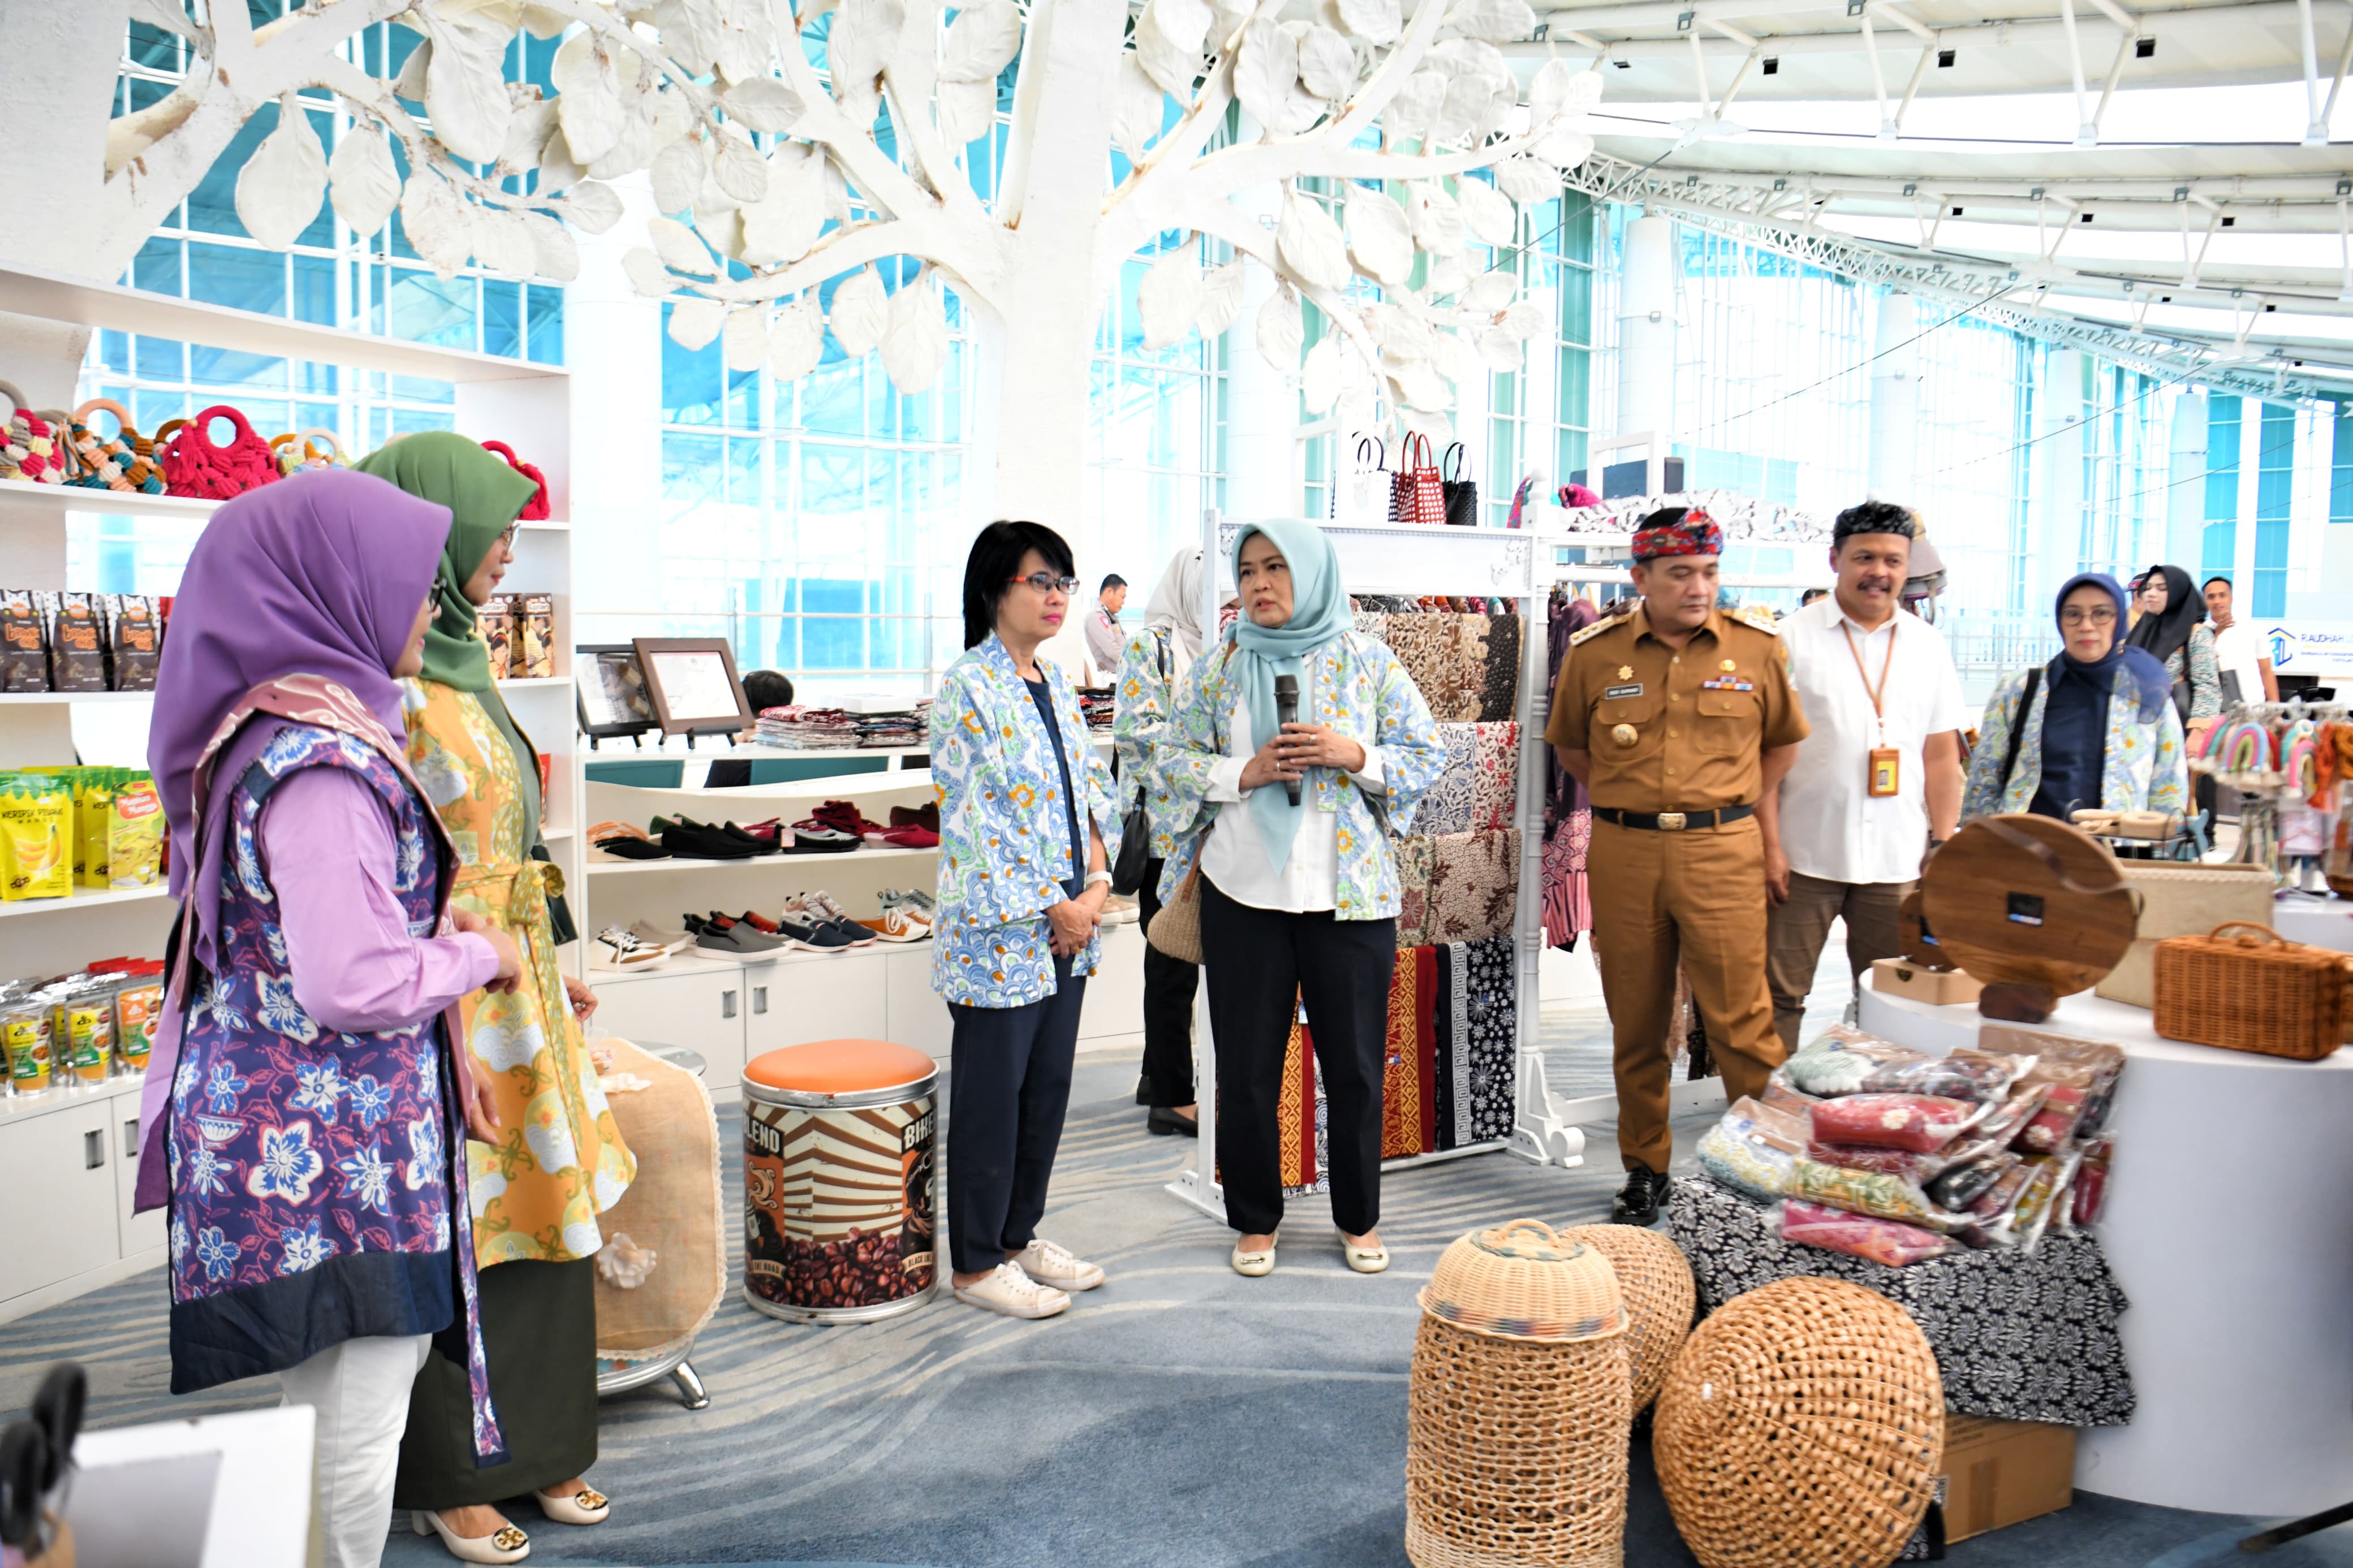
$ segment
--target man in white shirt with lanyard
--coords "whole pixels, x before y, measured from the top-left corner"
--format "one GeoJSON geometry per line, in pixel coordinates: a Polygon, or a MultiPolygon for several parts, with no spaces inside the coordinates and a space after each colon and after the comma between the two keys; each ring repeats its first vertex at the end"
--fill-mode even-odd
{"type": "Polygon", "coordinates": [[[1850,968],[1857,977],[1876,959],[1899,955],[1897,910],[1915,885],[1926,852],[1956,832],[1963,785],[1958,731],[1966,721],[1957,672],[1941,633],[1899,605],[1916,527],[1911,512],[1890,502],[1869,501],[1841,511],[1836,519],[1830,557],[1838,576],[1834,592],[1783,619],[1779,627],[1794,685],[1812,726],[1777,792],[1769,788],[1757,807],[1765,838],[1769,917],[1767,972],[1778,1032],[1795,1051],[1805,1005],[1831,924],[1843,917],[1850,968]]]}

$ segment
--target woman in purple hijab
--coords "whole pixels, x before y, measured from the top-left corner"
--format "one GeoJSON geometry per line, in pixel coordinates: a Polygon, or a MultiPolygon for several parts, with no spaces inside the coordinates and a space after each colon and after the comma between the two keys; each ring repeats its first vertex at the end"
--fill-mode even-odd
{"type": "Polygon", "coordinates": [[[417,670],[449,512],[363,474],[315,469],[245,494],[221,508],[191,553],[160,671],[150,759],[173,834],[173,890],[182,900],[159,1038],[143,1094],[138,1208],[169,1205],[174,1393],[275,1372],[289,1402],[316,1410],[319,1500],[329,1565],[375,1568],[385,1545],[409,1386],[437,1333],[470,1369],[477,1462],[504,1458],[479,1335],[462,1139],[479,1110],[462,1057],[448,1051],[444,1010],[476,986],[511,987],[521,969],[512,942],[474,918],[444,919],[451,859],[445,834],[407,768],[395,678],[417,670]]]}

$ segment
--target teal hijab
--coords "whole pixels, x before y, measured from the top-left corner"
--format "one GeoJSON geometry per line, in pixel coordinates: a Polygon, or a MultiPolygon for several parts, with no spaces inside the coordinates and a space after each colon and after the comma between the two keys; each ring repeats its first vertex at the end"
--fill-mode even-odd
{"type": "MultiPolygon", "coordinates": [[[[1240,551],[1252,534],[1262,533],[1274,542],[1289,567],[1293,584],[1293,609],[1286,624],[1277,627],[1260,626],[1244,612],[1234,624],[1235,654],[1229,668],[1249,704],[1253,735],[1261,744],[1278,730],[1274,678],[1285,673],[1299,680],[1303,705],[1308,698],[1303,658],[1352,628],[1353,615],[1334,548],[1323,530],[1307,521],[1277,520],[1248,525],[1235,541],[1232,565],[1239,584],[1240,551]]],[[[1247,803],[1272,866],[1278,873],[1285,867],[1307,805],[1304,791],[1300,806],[1292,805],[1284,789],[1271,785],[1251,791],[1247,803]]]]}

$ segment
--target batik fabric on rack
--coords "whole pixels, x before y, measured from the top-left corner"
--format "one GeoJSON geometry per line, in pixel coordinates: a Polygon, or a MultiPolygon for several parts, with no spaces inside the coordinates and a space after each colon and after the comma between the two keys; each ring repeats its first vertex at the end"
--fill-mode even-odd
{"type": "Polygon", "coordinates": [[[1417,806],[1413,824],[1419,837],[1511,827],[1516,805],[1519,726],[1514,722],[1440,724],[1439,733],[1449,752],[1446,770],[1417,806]]]}
{"type": "Polygon", "coordinates": [[[1432,1018],[1434,1100],[1432,1152],[1508,1138],[1514,1120],[1516,1076],[1516,977],[1510,936],[1441,944],[1432,947],[1435,994],[1429,1004],[1432,1018]]]}
{"type": "MultiPolygon", "coordinates": [[[[1541,862],[1541,917],[1548,944],[1568,950],[1593,923],[1587,879],[1587,856],[1591,836],[1591,812],[1583,787],[1562,767],[1556,752],[1546,746],[1546,784],[1541,862]]],[[[1556,587],[1549,601],[1546,671],[1548,680],[1565,660],[1571,636],[1599,617],[1592,603],[1556,587]]]]}

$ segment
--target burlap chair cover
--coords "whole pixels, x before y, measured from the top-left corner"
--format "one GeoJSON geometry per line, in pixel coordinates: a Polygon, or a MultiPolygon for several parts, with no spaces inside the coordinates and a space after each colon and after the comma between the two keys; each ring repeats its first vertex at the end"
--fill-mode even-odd
{"type": "Polygon", "coordinates": [[[658,1255],[649,1277],[634,1288],[619,1289],[600,1270],[596,1289],[598,1353],[634,1362],[653,1361],[685,1349],[714,1313],[727,1291],[724,1205],[715,1117],[710,1095],[698,1077],[617,1038],[596,1042],[613,1055],[612,1075],[631,1074],[649,1081],[649,1089],[609,1094],[613,1117],[638,1163],[638,1176],[618,1204],[600,1216],[607,1240],[622,1234],[658,1255]]]}

